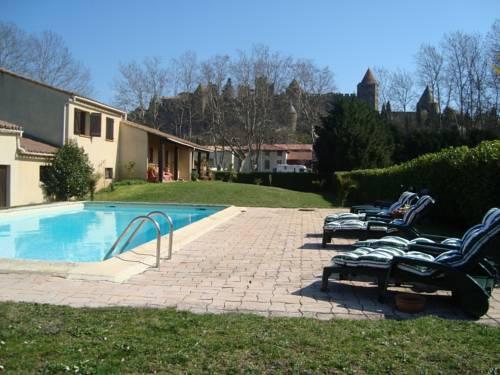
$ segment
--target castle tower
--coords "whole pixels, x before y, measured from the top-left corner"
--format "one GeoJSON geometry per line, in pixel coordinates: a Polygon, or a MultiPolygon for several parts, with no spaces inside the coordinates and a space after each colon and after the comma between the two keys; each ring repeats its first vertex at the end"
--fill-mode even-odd
{"type": "Polygon", "coordinates": [[[296,111],[292,103],[290,101],[290,107],[288,112],[289,118],[289,123],[292,131],[295,132],[297,127],[297,118],[298,116],[296,111]]]}
{"type": "Polygon", "coordinates": [[[294,101],[298,100],[302,90],[299,84],[296,79],[293,79],[289,85],[286,90],[286,93],[289,98],[294,101]]]}
{"type": "Polygon", "coordinates": [[[378,111],[378,83],[375,78],[371,70],[369,68],[365,74],[361,82],[357,86],[357,97],[362,101],[368,104],[371,109],[378,111]]]}
{"type": "Polygon", "coordinates": [[[422,124],[429,125],[436,117],[439,112],[439,107],[437,102],[435,101],[432,90],[428,85],[426,87],[418,102],[417,101],[416,110],[417,122],[422,125],[422,124]]]}
{"type": "Polygon", "coordinates": [[[223,88],[222,93],[225,100],[232,100],[234,97],[234,90],[232,84],[231,78],[228,78],[223,88]]]}

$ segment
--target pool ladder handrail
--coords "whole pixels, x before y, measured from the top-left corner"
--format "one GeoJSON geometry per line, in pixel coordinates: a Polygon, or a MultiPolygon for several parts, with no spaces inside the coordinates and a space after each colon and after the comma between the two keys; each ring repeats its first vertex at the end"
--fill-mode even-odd
{"type": "Polygon", "coordinates": [[[173,243],[173,234],[174,228],[172,218],[161,211],[152,211],[145,215],[141,215],[133,218],[117,239],[105,256],[104,259],[108,259],[110,255],[114,252],[117,246],[137,221],[140,221],[140,223],[129,237],[123,246],[119,250],[118,254],[121,254],[124,249],[135,237],[146,221],[151,222],[156,231],[157,244],[156,245],[156,268],[159,268],[160,262],[161,240],[161,230],[158,222],[151,216],[159,215],[165,218],[169,225],[169,245],[168,254],[166,259],[171,259],[173,243]]]}

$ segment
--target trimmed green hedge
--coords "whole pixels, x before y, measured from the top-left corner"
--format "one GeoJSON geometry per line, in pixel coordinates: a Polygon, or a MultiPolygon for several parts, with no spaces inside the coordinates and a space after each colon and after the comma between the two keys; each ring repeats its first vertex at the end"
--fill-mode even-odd
{"type": "Polygon", "coordinates": [[[462,147],[450,148],[437,153],[427,154],[402,164],[382,169],[360,170],[348,172],[336,173],[336,189],[343,202],[347,205],[369,202],[380,199],[394,200],[404,190],[411,186],[417,191],[424,188],[430,189],[430,193],[436,200],[436,206],[432,213],[434,217],[456,223],[469,225],[479,222],[484,214],[490,207],[500,207],[500,140],[484,142],[474,148],[462,147]]]}
{"type": "Polygon", "coordinates": [[[293,190],[310,192],[320,190],[320,183],[318,175],[314,173],[290,173],[268,172],[238,173],[232,172],[215,172],[214,174],[215,180],[220,180],[230,182],[253,184],[278,187],[293,190]]]}

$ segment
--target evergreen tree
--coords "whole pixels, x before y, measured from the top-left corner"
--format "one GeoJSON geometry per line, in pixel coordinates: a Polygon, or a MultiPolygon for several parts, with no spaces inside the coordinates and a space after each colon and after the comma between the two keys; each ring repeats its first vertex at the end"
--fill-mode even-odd
{"type": "Polygon", "coordinates": [[[318,170],[321,175],[327,178],[335,171],[345,171],[354,169],[382,167],[390,164],[393,147],[392,135],[387,124],[377,112],[372,110],[364,103],[352,96],[338,96],[335,101],[332,108],[322,122],[322,126],[316,127],[317,138],[314,148],[318,162],[318,170]]]}
{"type": "Polygon", "coordinates": [[[61,147],[57,152],[49,167],[43,177],[43,185],[46,195],[50,197],[55,197],[56,200],[67,200],[72,197],[81,198],[90,193],[95,186],[95,176],[93,176],[93,169],[86,153],[75,142],[71,142],[61,147]]]}

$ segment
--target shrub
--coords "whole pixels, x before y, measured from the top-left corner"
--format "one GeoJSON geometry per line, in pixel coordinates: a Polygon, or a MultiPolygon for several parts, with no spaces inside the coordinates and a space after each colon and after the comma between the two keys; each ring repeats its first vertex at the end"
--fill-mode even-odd
{"type": "Polygon", "coordinates": [[[81,198],[85,197],[88,193],[95,189],[96,182],[93,173],[93,168],[90,163],[87,154],[75,142],[69,142],[58,150],[55,156],[47,170],[43,182],[43,187],[46,195],[57,200],[67,200],[72,197],[81,198]]]}
{"type": "Polygon", "coordinates": [[[402,164],[382,169],[360,170],[345,173],[337,174],[337,178],[341,181],[340,185],[344,192],[349,187],[345,199],[346,204],[363,203],[379,199],[385,199],[392,200],[400,194],[401,190],[413,187],[415,191],[425,188],[429,189],[431,194],[436,200],[436,208],[433,212],[433,217],[460,224],[471,224],[479,222],[484,214],[489,208],[500,205],[500,141],[486,141],[474,148],[469,148],[465,146],[446,149],[437,153],[427,154],[402,164]]]}
{"type": "Polygon", "coordinates": [[[318,175],[314,173],[299,173],[259,172],[245,173],[223,172],[219,171],[214,173],[215,179],[227,182],[231,182],[251,184],[257,184],[267,186],[274,186],[292,190],[305,191],[319,191],[321,188],[320,179],[318,175]]]}
{"type": "Polygon", "coordinates": [[[191,180],[193,181],[197,181],[199,177],[199,175],[197,171],[195,170],[194,169],[191,173],[191,180]]]}
{"type": "Polygon", "coordinates": [[[124,179],[126,180],[122,180],[114,182],[114,186],[116,187],[121,186],[138,185],[145,184],[147,183],[147,181],[142,179],[124,179]]]}

